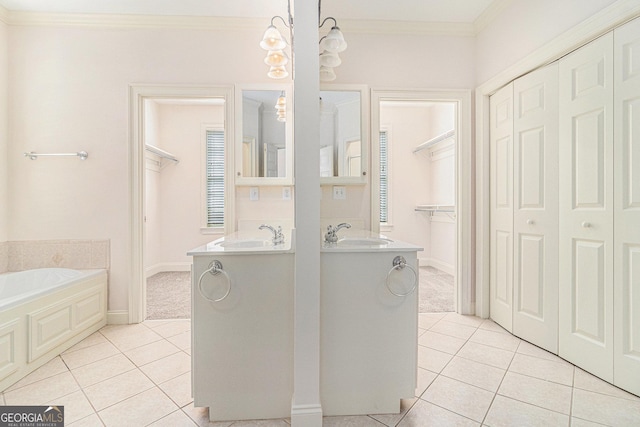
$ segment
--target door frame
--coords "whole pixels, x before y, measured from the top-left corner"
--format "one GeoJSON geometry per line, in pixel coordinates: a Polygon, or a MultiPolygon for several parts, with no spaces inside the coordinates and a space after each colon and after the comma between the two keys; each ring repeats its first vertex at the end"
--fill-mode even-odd
{"type": "Polygon", "coordinates": [[[640,6],[636,0],[618,0],[617,2],[595,14],[590,18],[575,26],[476,88],[475,93],[475,124],[475,183],[476,187],[475,204],[476,210],[475,233],[475,314],[482,318],[489,318],[490,286],[490,174],[489,97],[502,87],[520,76],[559,59],[569,53],[636,17],[640,14],[640,6]]]}
{"type": "MultiPolygon", "coordinates": [[[[145,241],[145,158],[144,125],[144,99],[173,98],[188,99],[217,98],[225,98],[225,117],[224,126],[226,145],[226,155],[229,160],[225,173],[225,189],[229,195],[233,194],[234,182],[232,173],[234,154],[234,86],[192,86],[133,84],[129,86],[129,188],[130,194],[129,227],[130,248],[129,267],[128,320],[130,324],[144,321],[146,313],[146,296],[144,259],[145,241]]],[[[225,228],[230,227],[234,212],[233,197],[225,207],[225,228]]]]}
{"type": "Polygon", "coordinates": [[[456,312],[463,314],[474,314],[472,268],[473,259],[472,254],[473,245],[472,216],[473,209],[472,204],[473,185],[472,178],[472,136],[471,113],[471,90],[426,90],[422,89],[408,90],[385,90],[371,89],[371,117],[370,172],[371,228],[374,232],[379,231],[379,204],[375,202],[379,196],[379,167],[372,167],[379,163],[379,146],[373,142],[379,140],[380,125],[380,101],[418,101],[449,102],[456,105],[456,121],[455,125],[456,135],[455,153],[456,159],[456,254],[454,305],[456,312]]]}

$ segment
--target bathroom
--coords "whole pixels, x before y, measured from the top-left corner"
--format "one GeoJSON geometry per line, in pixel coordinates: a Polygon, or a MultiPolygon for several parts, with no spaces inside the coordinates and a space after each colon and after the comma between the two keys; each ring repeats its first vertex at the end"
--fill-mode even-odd
{"type": "MultiPolygon", "coordinates": [[[[15,2],[1,2],[0,19],[0,214],[0,270],[8,271],[14,242],[40,241],[55,245],[59,241],[109,241],[109,279],[107,323],[113,325],[137,324],[144,319],[141,286],[147,253],[141,251],[143,222],[142,173],[133,144],[135,129],[131,100],[132,87],[198,87],[218,89],[210,97],[234,101],[229,89],[237,85],[271,85],[258,42],[272,15],[286,15],[286,1],[274,1],[253,10],[249,26],[241,26],[233,19],[194,20],[183,16],[166,16],[133,20],[130,24],[114,15],[84,18],[93,25],[68,19],[72,10],[60,10],[61,14],[9,13],[15,2]],[[87,150],[89,159],[27,159],[23,152],[72,152],[87,150]]],[[[511,1],[484,2],[490,7],[481,19],[464,18],[456,25],[401,26],[380,13],[357,30],[348,30],[348,21],[358,19],[334,2],[323,2],[323,14],[337,17],[349,45],[337,70],[336,85],[365,85],[375,91],[395,92],[400,100],[419,90],[431,93],[428,99],[460,102],[460,149],[458,221],[460,244],[457,249],[458,312],[486,317],[490,314],[482,309],[482,274],[476,270],[483,262],[485,240],[475,234],[487,199],[476,195],[477,188],[486,184],[474,175],[481,149],[473,147],[483,132],[471,110],[481,111],[489,90],[471,92],[486,82],[496,81],[490,91],[542,63],[537,50],[591,17],[613,10],[616,5],[632,15],[634,2],[603,0],[596,1],[533,2],[511,1]]],[[[235,205],[238,214],[249,211],[271,212],[286,205],[282,220],[294,221],[294,203],[301,203],[329,218],[360,218],[367,227],[373,216],[369,185],[346,185],[347,201],[333,201],[333,185],[322,186],[321,199],[314,184],[305,192],[304,175],[297,175],[292,201],[283,200],[282,186],[259,187],[259,201],[250,200],[251,185],[237,187],[235,205]]],[[[223,235],[198,234],[201,224],[199,219],[192,227],[198,240],[185,243],[179,259],[159,262],[189,262],[186,251],[223,235]]],[[[160,171],[163,178],[179,169],[170,163],[160,171]]],[[[589,35],[604,31],[608,25],[599,22],[589,35]]],[[[39,252],[48,259],[58,250],[45,248],[39,252]]],[[[371,118],[375,117],[374,97],[371,93],[371,118]]],[[[235,110],[228,105],[226,115],[233,116],[235,110]]],[[[173,96],[189,97],[188,90],[173,96]]],[[[247,220],[261,219],[247,213],[247,220]]]]}

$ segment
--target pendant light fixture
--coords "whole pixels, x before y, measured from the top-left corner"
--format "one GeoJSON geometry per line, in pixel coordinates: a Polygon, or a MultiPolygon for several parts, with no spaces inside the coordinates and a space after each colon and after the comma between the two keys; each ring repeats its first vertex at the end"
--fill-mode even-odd
{"type": "MultiPolygon", "coordinates": [[[[293,68],[293,60],[289,61],[289,57],[284,49],[293,44],[294,21],[291,12],[290,0],[287,3],[288,20],[278,15],[272,17],[271,22],[263,36],[260,46],[268,52],[264,61],[270,68],[267,74],[270,78],[280,79],[290,76],[286,66],[290,61],[293,68]],[[280,19],[284,25],[289,31],[291,43],[287,42],[275,25],[276,19],[280,19]]],[[[319,75],[321,81],[333,81],[336,77],[334,68],[340,65],[342,61],[338,54],[347,48],[347,44],[335,18],[328,17],[321,21],[321,0],[318,0],[318,28],[321,29],[329,19],[333,21],[333,25],[327,34],[319,39],[319,50],[320,54],[319,61],[320,68],[319,75]]],[[[294,59],[292,54],[291,58],[294,59]]]]}

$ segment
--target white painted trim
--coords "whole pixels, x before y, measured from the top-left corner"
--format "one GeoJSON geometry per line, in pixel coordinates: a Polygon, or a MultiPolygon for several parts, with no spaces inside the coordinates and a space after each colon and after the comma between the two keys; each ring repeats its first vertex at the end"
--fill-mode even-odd
{"type": "Polygon", "coordinates": [[[509,6],[512,2],[512,0],[494,0],[482,13],[474,22],[474,31],[476,35],[486,28],[489,24],[509,6]]]}
{"type": "MultiPolygon", "coordinates": [[[[387,100],[423,100],[456,102],[457,108],[456,121],[455,125],[457,142],[456,147],[456,203],[458,215],[456,222],[456,265],[455,272],[457,292],[455,294],[455,303],[456,311],[462,314],[474,314],[476,302],[472,300],[472,288],[474,281],[472,265],[474,248],[472,246],[473,215],[472,194],[473,185],[471,173],[472,167],[472,157],[471,96],[471,90],[433,90],[423,89],[403,90],[371,89],[371,130],[372,142],[379,138],[380,102],[387,100]]],[[[370,167],[371,191],[371,201],[376,200],[379,189],[379,170],[374,167],[370,167]]],[[[371,202],[371,231],[378,231],[379,206],[371,202]]],[[[379,150],[372,144],[370,148],[371,166],[379,163],[379,150]]]]}
{"type": "Polygon", "coordinates": [[[618,26],[640,15],[640,3],[636,0],[619,0],[610,6],[597,13],[564,33],[518,62],[482,84],[476,90],[476,196],[476,315],[486,319],[489,315],[489,249],[490,235],[489,208],[490,193],[489,182],[489,96],[502,87],[522,75],[556,60],[618,26]]]}
{"type": "Polygon", "coordinates": [[[107,325],[116,325],[129,324],[129,314],[127,310],[115,310],[107,312],[107,325]]]}
{"type": "MultiPolygon", "coordinates": [[[[0,10],[0,19],[11,25],[22,26],[52,26],[98,28],[158,28],[223,31],[263,31],[268,24],[268,19],[264,18],[202,16],[176,16],[154,15],[116,14],[49,13],[45,12],[11,11],[5,9],[4,13],[0,10]]],[[[477,23],[450,22],[390,21],[380,20],[340,20],[341,28],[347,29],[346,34],[406,34],[410,35],[474,37],[476,33],[477,23]]]]}
{"type": "Polygon", "coordinates": [[[159,263],[145,269],[145,277],[148,278],[156,274],[164,272],[186,272],[191,271],[191,262],[174,262],[172,263],[159,263]]]}
{"type": "MultiPolygon", "coordinates": [[[[129,174],[128,179],[130,191],[130,211],[129,220],[130,238],[129,267],[130,275],[128,317],[128,323],[139,323],[144,321],[146,310],[144,256],[145,228],[143,219],[145,202],[145,164],[146,160],[144,142],[144,99],[149,98],[225,98],[225,140],[234,141],[234,106],[233,87],[229,86],[184,86],[137,84],[130,84],[129,89],[129,174]]],[[[225,212],[225,223],[228,228],[227,233],[231,232],[235,216],[234,197],[229,197],[225,212]]],[[[234,194],[232,168],[227,168],[225,179],[227,194],[234,194]]],[[[226,144],[226,151],[230,164],[234,163],[232,144],[226,144]]]]}
{"type": "Polygon", "coordinates": [[[264,30],[268,24],[268,20],[261,18],[226,17],[204,16],[178,16],[123,14],[98,14],[64,13],[30,12],[26,11],[7,11],[7,20],[10,25],[23,26],[53,26],[97,28],[158,28],[181,29],[226,31],[233,30],[247,31],[264,30]]]}
{"type": "Polygon", "coordinates": [[[321,405],[310,404],[308,405],[297,405],[293,404],[291,411],[291,426],[317,427],[321,427],[323,423],[322,413],[323,414],[321,405]]]}

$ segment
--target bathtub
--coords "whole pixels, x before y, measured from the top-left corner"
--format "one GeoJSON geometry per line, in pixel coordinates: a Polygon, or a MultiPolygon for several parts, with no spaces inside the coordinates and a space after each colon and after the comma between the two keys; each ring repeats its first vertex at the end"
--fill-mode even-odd
{"type": "Polygon", "coordinates": [[[0,274],[0,392],[8,387],[100,328],[106,324],[107,298],[107,270],[75,270],[60,268],[45,268],[12,273],[0,274]]]}

